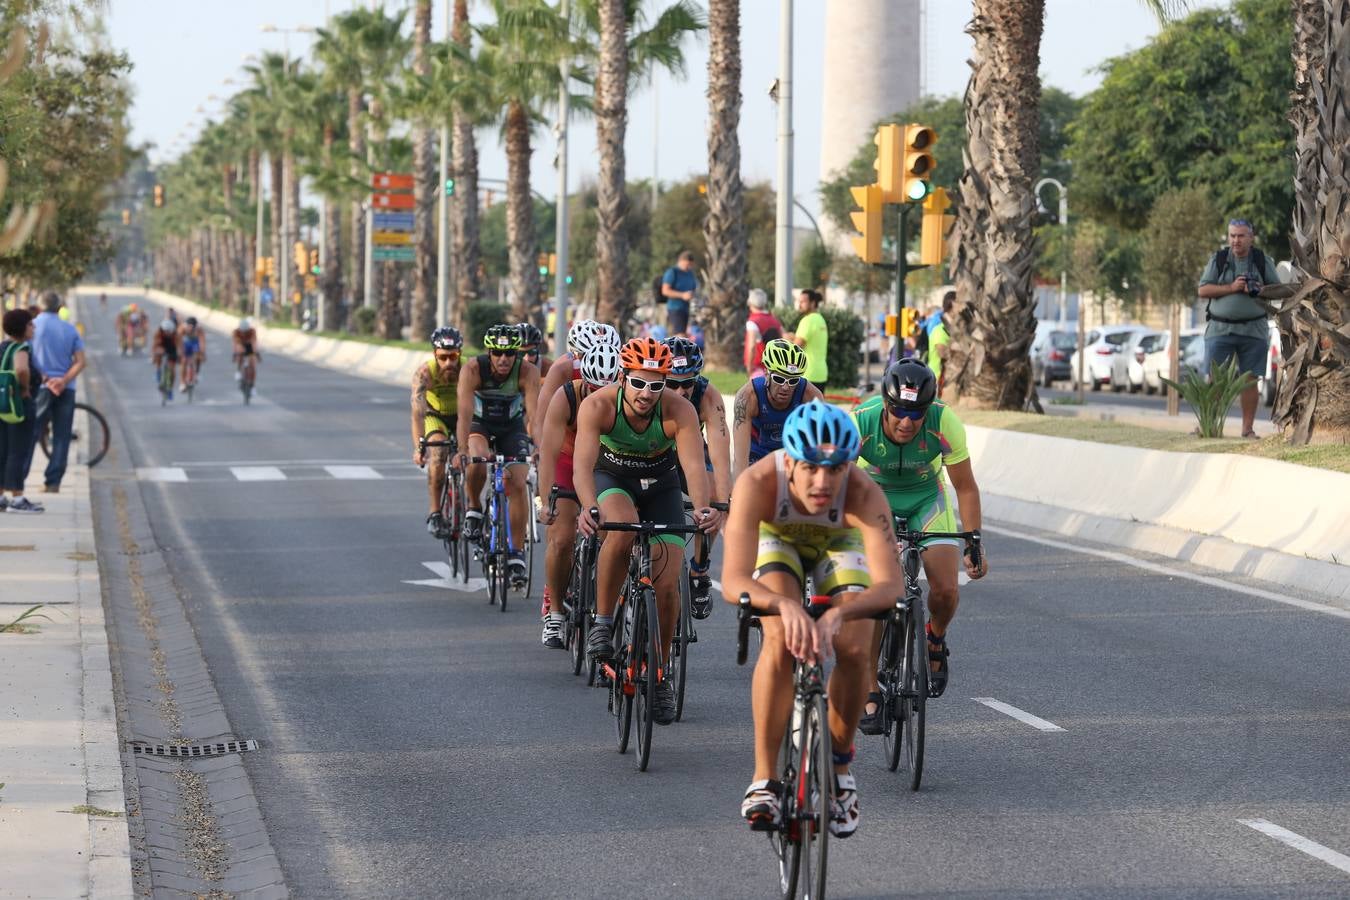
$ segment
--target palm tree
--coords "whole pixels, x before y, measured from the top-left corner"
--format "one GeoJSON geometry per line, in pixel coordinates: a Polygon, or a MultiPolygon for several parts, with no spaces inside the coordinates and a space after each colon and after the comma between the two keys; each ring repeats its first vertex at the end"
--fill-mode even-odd
{"type": "Polygon", "coordinates": [[[595,90],[595,114],[600,165],[597,214],[598,316],[604,321],[623,321],[631,310],[633,293],[628,268],[624,226],[629,207],[625,186],[626,178],[625,142],[628,98],[636,85],[647,78],[657,65],[677,75],[683,75],[682,41],[689,34],[707,27],[699,8],[687,0],[680,0],[662,11],[649,29],[634,31],[641,18],[641,0],[585,0],[583,14],[597,42],[595,90]]]}
{"type": "Polygon", "coordinates": [[[363,190],[363,183],[346,174],[343,125],[347,106],[346,91],[336,91],[331,80],[322,78],[312,82],[304,102],[308,112],[298,137],[301,158],[306,160],[301,173],[310,179],[311,188],[323,198],[324,207],[322,240],[324,264],[319,278],[319,286],[324,306],[324,322],[329,329],[335,328],[339,319],[342,298],[341,225],[340,202],[363,190]]]}
{"type": "MultiPolygon", "coordinates": [[[[452,142],[452,176],[456,182],[455,196],[451,208],[452,249],[453,271],[457,283],[452,287],[457,301],[454,305],[462,326],[464,306],[478,298],[480,289],[478,271],[481,258],[477,191],[478,181],[478,159],[474,129],[483,120],[482,109],[477,109],[468,96],[463,96],[453,105],[452,142]]],[[[472,30],[469,23],[468,0],[454,0],[452,28],[452,41],[466,60],[470,55],[472,30]]],[[[473,70],[471,60],[464,70],[473,70]]]]}
{"type": "Polygon", "coordinates": [[[511,286],[514,297],[514,315],[523,321],[527,317],[543,325],[536,254],[537,248],[530,177],[533,128],[542,121],[540,106],[555,100],[560,78],[558,67],[561,54],[570,50],[567,23],[543,0],[492,0],[497,22],[478,29],[484,45],[478,54],[476,68],[492,87],[494,104],[501,110],[499,118],[507,159],[507,237],[511,286]]]}
{"type": "MultiPolygon", "coordinates": [[[[285,238],[281,228],[283,221],[285,137],[280,126],[281,109],[284,102],[282,95],[288,75],[288,63],[282,55],[268,52],[257,63],[246,68],[254,81],[250,91],[259,115],[265,118],[265,145],[269,166],[269,182],[271,186],[270,217],[271,254],[278,272],[288,256],[284,251],[285,238]]],[[[285,299],[277,295],[276,303],[284,303],[285,299]]],[[[276,291],[277,285],[271,286],[276,291]]]]}
{"type": "MultiPolygon", "coordinates": [[[[436,319],[436,273],[434,216],[436,207],[437,166],[432,148],[432,133],[426,116],[416,116],[413,123],[413,170],[415,190],[414,245],[415,257],[413,281],[411,328],[414,339],[420,340],[431,331],[436,319]]],[[[430,72],[429,47],[431,40],[431,0],[416,0],[413,33],[413,74],[425,78],[430,72]]]]}
{"type": "Polygon", "coordinates": [[[748,284],[747,236],[743,218],[743,186],[740,174],[740,149],[738,135],[741,103],[740,0],[709,0],[709,31],[708,96],[709,108],[707,197],[709,208],[703,229],[706,243],[708,312],[712,313],[705,330],[708,356],[714,364],[729,369],[739,368],[748,284]]]}
{"type": "Polygon", "coordinates": [[[1292,444],[1350,442],[1350,339],[1347,334],[1347,298],[1350,294],[1350,254],[1346,250],[1350,226],[1350,165],[1343,151],[1350,139],[1350,0],[1293,0],[1294,28],[1293,53],[1295,80],[1290,118],[1295,130],[1295,205],[1291,243],[1295,265],[1301,278],[1293,297],[1283,302],[1278,317],[1285,362],[1273,415],[1292,444]]]}

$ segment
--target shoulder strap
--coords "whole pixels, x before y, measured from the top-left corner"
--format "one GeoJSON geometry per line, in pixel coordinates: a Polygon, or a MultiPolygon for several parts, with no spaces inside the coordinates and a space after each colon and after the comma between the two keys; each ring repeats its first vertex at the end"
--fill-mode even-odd
{"type": "Polygon", "coordinates": [[[5,372],[13,374],[13,358],[22,346],[21,342],[8,342],[6,346],[2,357],[0,357],[0,372],[5,372]]]}
{"type": "Polygon", "coordinates": [[[569,428],[575,428],[578,408],[578,399],[575,385],[576,381],[566,381],[563,386],[565,396],[569,405],[569,416],[567,424],[569,428]]]}

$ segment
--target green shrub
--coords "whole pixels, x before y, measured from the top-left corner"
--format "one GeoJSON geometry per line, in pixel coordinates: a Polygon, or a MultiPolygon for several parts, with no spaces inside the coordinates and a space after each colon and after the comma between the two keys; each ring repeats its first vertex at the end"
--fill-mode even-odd
{"type": "MultiPolygon", "coordinates": [[[[828,381],[830,386],[852,389],[857,387],[859,380],[859,370],[862,365],[865,334],[865,324],[861,318],[846,310],[822,305],[820,311],[826,322],[829,331],[827,351],[828,381]]],[[[801,314],[795,308],[779,307],[773,311],[788,332],[794,331],[801,314]]]]}
{"type": "Polygon", "coordinates": [[[1200,436],[1204,438],[1222,438],[1226,419],[1235,399],[1250,383],[1251,375],[1238,370],[1236,357],[1231,357],[1224,365],[1211,368],[1210,379],[1191,370],[1181,384],[1164,377],[1160,378],[1163,383],[1176,389],[1182,398],[1190,404],[1199,422],[1200,436]]]}
{"type": "Polygon", "coordinates": [[[351,315],[351,324],[352,330],[356,335],[369,336],[374,335],[376,323],[378,318],[378,310],[373,307],[362,306],[354,311],[351,315]]]}
{"type": "Polygon", "coordinates": [[[465,340],[476,345],[481,343],[484,335],[491,326],[510,322],[510,309],[505,305],[490,301],[474,301],[467,305],[465,314],[466,332],[464,336],[465,340]]]}

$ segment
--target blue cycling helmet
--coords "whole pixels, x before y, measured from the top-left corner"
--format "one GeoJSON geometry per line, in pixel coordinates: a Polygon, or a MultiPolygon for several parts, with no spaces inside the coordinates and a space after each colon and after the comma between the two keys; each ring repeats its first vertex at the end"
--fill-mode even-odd
{"type": "Polygon", "coordinates": [[[702,351],[695,342],[687,338],[676,337],[667,338],[664,342],[671,350],[673,356],[670,377],[681,378],[696,376],[701,373],[704,363],[702,351]]]}
{"type": "Polygon", "coordinates": [[[784,449],[791,458],[816,465],[836,465],[856,459],[860,449],[860,436],[853,419],[839,408],[818,399],[795,408],[788,416],[784,424],[782,433],[784,449]]]}

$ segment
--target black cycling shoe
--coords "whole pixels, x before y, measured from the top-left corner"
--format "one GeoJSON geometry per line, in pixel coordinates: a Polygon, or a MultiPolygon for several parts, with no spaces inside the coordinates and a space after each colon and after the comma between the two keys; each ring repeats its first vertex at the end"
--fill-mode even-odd
{"type": "Polygon", "coordinates": [[[508,562],[508,570],[513,587],[521,587],[527,582],[527,568],[525,559],[522,551],[513,551],[509,551],[508,562]]]}
{"type": "Polygon", "coordinates": [[[694,619],[702,620],[708,618],[711,612],[711,604],[710,593],[712,585],[710,576],[706,574],[696,574],[690,576],[691,597],[691,611],[694,619]]]}
{"type": "Polygon", "coordinates": [[[883,729],[881,713],[882,695],[877,692],[870,692],[867,697],[866,704],[875,707],[874,711],[870,713],[866,712],[866,705],[863,716],[859,719],[859,732],[868,735],[879,735],[883,733],[883,729]]]}
{"type": "Polygon", "coordinates": [[[481,539],[482,531],[483,517],[481,511],[472,509],[467,511],[463,529],[465,539],[472,541],[477,541],[481,539]]]}
{"type": "Polygon", "coordinates": [[[930,632],[927,636],[928,644],[928,650],[930,661],[938,662],[938,669],[929,671],[929,685],[928,696],[932,698],[941,697],[946,688],[949,678],[949,661],[950,651],[945,638],[935,638],[930,632]]]}
{"type": "Polygon", "coordinates": [[[659,725],[668,725],[674,722],[676,717],[676,698],[673,684],[668,680],[663,679],[656,684],[652,713],[652,720],[659,725]]]}
{"type": "Polygon", "coordinates": [[[590,659],[600,662],[608,662],[614,657],[613,634],[613,625],[596,622],[591,625],[587,638],[586,652],[590,659]]]}
{"type": "Polygon", "coordinates": [[[427,531],[431,535],[439,539],[443,537],[445,525],[442,515],[438,512],[434,512],[429,514],[426,520],[427,531]]]}

